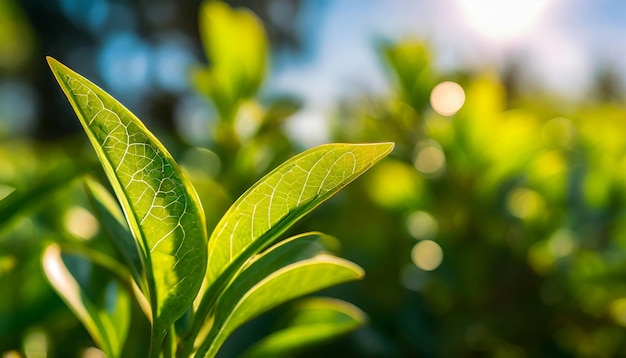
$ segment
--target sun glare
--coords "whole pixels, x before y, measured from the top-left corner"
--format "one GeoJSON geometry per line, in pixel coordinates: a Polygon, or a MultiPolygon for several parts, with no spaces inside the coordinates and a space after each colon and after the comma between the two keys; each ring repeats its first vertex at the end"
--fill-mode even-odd
{"type": "Polygon", "coordinates": [[[463,16],[469,25],[484,36],[497,40],[505,40],[514,38],[519,36],[530,30],[536,21],[548,6],[552,0],[457,0],[463,16]]]}

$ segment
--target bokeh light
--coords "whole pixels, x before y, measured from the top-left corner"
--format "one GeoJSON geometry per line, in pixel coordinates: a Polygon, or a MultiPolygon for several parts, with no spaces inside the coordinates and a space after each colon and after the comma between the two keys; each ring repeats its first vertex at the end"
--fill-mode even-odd
{"type": "Polygon", "coordinates": [[[569,119],[562,117],[558,117],[551,119],[544,124],[541,131],[541,137],[546,146],[564,149],[571,149],[575,142],[576,136],[576,131],[574,123],[569,119]]]}
{"type": "Polygon", "coordinates": [[[99,229],[99,224],[96,218],[86,209],[78,206],[74,206],[67,210],[64,217],[64,225],[66,230],[77,237],[87,240],[93,238],[99,229]]]}
{"type": "Polygon", "coordinates": [[[535,191],[528,188],[516,188],[511,191],[507,197],[507,206],[511,214],[521,219],[532,219],[540,215],[545,206],[545,203],[542,197],[535,191]]]}
{"type": "Polygon", "coordinates": [[[465,102],[465,93],[462,87],[457,82],[446,81],[435,86],[431,92],[430,97],[431,108],[441,115],[446,116],[454,115],[462,107],[465,102]]]}
{"type": "Polygon", "coordinates": [[[28,333],[24,339],[23,343],[25,355],[30,358],[45,358],[49,355],[47,354],[49,345],[48,338],[45,332],[40,329],[34,329],[28,333]]]}
{"type": "Polygon", "coordinates": [[[403,162],[391,160],[387,160],[374,167],[367,178],[368,193],[373,201],[383,207],[391,209],[403,209],[412,206],[420,200],[423,184],[418,172],[410,165],[403,162]]]}
{"type": "Polygon", "coordinates": [[[423,240],[414,245],[411,251],[411,259],[415,266],[425,271],[430,271],[434,270],[439,267],[442,262],[443,258],[443,251],[441,247],[435,241],[429,240],[423,240]]]}
{"type": "Polygon", "coordinates": [[[423,289],[427,282],[428,277],[425,271],[417,267],[413,264],[407,264],[402,270],[400,276],[400,280],[403,286],[407,289],[413,291],[419,291],[423,289]]]}
{"type": "Polygon", "coordinates": [[[73,22],[80,26],[95,32],[103,26],[109,14],[110,7],[107,0],[60,0],[61,9],[73,22]]]}
{"type": "Polygon", "coordinates": [[[15,256],[0,256],[0,276],[4,275],[5,274],[14,269],[17,265],[18,264],[17,259],[15,256]]]}
{"type": "Polygon", "coordinates": [[[528,253],[528,261],[531,267],[539,274],[544,274],[550,271],[560,259],[563,259],[570,256],[577,250],[579,241],[576,235],[570,230],[566,228],[560,228],[553,233],[547,240],[540,240],[532,245],[528,253]]]}
{"type": "Polygon", "coordinates": [[[563,228],[556,231],[548,240],[548,247],[552,255],[556,258],[562,258],[571,255],[576,249],[578,245],[578,241],[575,236],[574,233],[567,229],[563,228]]]}
{"type": "Polygon", "coordinates": [[[440,175],[445,171],[446,161],[445,155],[440,145],[435,140],[427,140],[418,144],[414,160],[414,165],[417,170],[422,173],[425,177],[432,178],[438,177],[440,175]]]}
{"type": "Polygon", "coordinates": [[[152,55],[150,47],[139,37],[133,33],[129,32],[123,32],[112,35],[106,39],[100,52],[99,63],[100,72],[108,87],[115,93],[131,96],[137,101],[137,93],[143,93],[150,84],[151,58],[152,55]]]}
{"type": "Polygon", "coordinates": [[[0,133],[4,132],[8,133],[21,134],[27,133],[35,124],[36,118],[38,114],[39,101],[33,88],[26,82],[13,80],[9,81],[0,82],[0,133]]]}
{"type": "Polygon", "coordinates": [[[162,36],[155,46],[153,53],[154,70],[156,84],[165,90],[175,92],[183,92],[189,88],[188,73],[191,65],[198,61],[193,54],[192,45],[188,39],[184,35],[173,32],[169,32],[162,36]]]}
{"type": "Polygon", "coordinates": [[[423,211],[417,211],[410,214],[407,219],[407,229],[410,235],[414,238],[420,240],[427,239],[431,239],[437,235],[438,231],[438,224],[436,220],[432,215],[427,212],[423,211]]]}
{"type": "Polygon", "coordinates": [[[210,128],[212,121],[217,119],[212,107],[209,106],[207,100],[199,96],[192,95],[184,97],[174,108],[174,124],[179,134],[189,143],[195,145],[205,145],[211,141],[210,128]]]}
{"type": "Polygon", "coordinates": [[[626,298],[622,297],[617,299],[612,302],[610,308],[610,312],[611,316],[615,322],[622,326],[626,326],[626,298]]]}

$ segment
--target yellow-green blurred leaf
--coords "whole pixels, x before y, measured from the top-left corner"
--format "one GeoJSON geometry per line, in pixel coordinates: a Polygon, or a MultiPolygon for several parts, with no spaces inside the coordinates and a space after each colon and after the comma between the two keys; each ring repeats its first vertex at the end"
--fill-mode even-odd
{"type": "Polygon", "coordinates": [[[209,65],[209,71],[197,72],[200,77],[196,82],[196,86],[209,93],[223,120],[233,120],[240,101],[254,95],[261,84],[266,70],[268,59],[268,42],[261,22],[251,11],[243,9],[231,9],[226,3],[215,1],[207,1],[201,4],[199,22],[200,34],[209,65]]]}

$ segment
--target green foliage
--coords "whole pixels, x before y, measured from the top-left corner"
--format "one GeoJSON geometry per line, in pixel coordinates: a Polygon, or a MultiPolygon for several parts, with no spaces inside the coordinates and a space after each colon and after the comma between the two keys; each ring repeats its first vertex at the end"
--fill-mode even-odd
{"type": "Polygon", "coordinates": [[[265,73],[268,60],[268,42],[264,32],[263,25],[255,15],[249,11],[241,9],[233,10],[225,3],[217,1],[206,1],[201,6],[200,10],[199,23],[201,38],[210,67],[206,69],[198,69],[193,77],[196,86],[213,100],[222,119],[226,121],[233,121],[241,101],[250,98],[255,94],[262,82],[265,73]]]}
{"type": "Polygon", "coordinates": [[[153,341],[158,348],[169,327],[184,313],[199,290],[202,280],[202,273],[206,267],[206,227],[197,195],[169,153],[133,114],[98,87],[52,58],[47,59],[56,78],[78,116],[126,213],[127,220],[137,244],[144,268],[152,310],[153,341]]]}
{"type": "Polygon", "coordinates": [[[245,322],[265,311],[291,299],[343,282],[362,278],[363,272],[361,268],[347,261],[328,255],[320,254],[310,257],[306,255],[310,239],[311,235],[295,237],[270,249],[262,254],[246,267],[218,301],[215,308],[216,315],[207,339],[200,347],[199,352],[207,351],[209,356],[214,355],[221,344],[232,331],[245,322]]]}
{"type": "Polygon", "coordinates": [[[251,347],[242,356],[246,358],[263,357],[288,357],[308,346],[315,345],[330,339],[340,334],[354,330],[364,321],[361,310],[342,301],[326,298],[310,298],[299,302],[297,306],[288,312],[288,320],[283,328],[273,333],[251,347]]]}
{"type": "MultiPolygon", "coordinates": [[[[130,274],[122,275],[134,277],[139,303],[144,306],[142,294],[147,298],[150,309],[148,317],[152,325],[151,356],[180,354],[184,357],[195,352],[200,356],[214,356],[227,337],[239,326],[263,312],[284,302],[323,288],[362,277],[363,271],[353,263],[326,255],[301,256],[309,250],[300,243],[318,235],[296,237],[262,252],[293,224],[389,153],[393,144],[336,144],[316,147],[289,160],[259,181],[236,201],[214,230],[207,249],[205,216],[194,188],[165,148],[132,113],[100,88],[52,58],[48,58],[51,69],[79,118],[91,142],[121,205],[137,248],[130,247],[127,228],[121,220],[119,211],[102,188],[89,179],[86,186],[101,220],[112,235],[114,245],[125,257],[130,274]],[[190,328],[178,336],[172,325],[186,313],[190,328]],[[205,290],[200,291],[198,310],[194,312],[191,307],[204,280],[205,290]],[[198,338],[202,325],[209,325],[208,337],[198,338]],[[137,255],[141,260],[142,268],[137,268],[137,255]]],[[[86,326],[94,339],[109,356],[120,356],[128,324],[128,293],[114,295],[113,312],[106,311],[107,306],[99,308],[89,300],[64,264],[59,247],[53,244],[46,249],[43,260],[44,270],[49,281],[86,326]]]]}
{"type": "Polygon", "coordinates": [[[405,351],[437,356],[490,355],[522,356],[590,355],[594,356],[619,355],[626,351],[623,315],[624,283],[618,277],[624,273],[624,209],[626,202],[623,162],[626,147],[623,138],[625,108],[620,105],[589,100],[574,104],[545,94],[516,93],[516,82],[506,82],[490,69],[473,73],[440,74],[433,66],[425,43],[407,41],[382,49],[394,82],[394,91],[388,96],[348,104],[336,126],[333,141],[396,141],[395,158],[376,167],[346,201],[345,208],[364,207],[377,208],[345,221],[358,220],[362,225],[348,227],[327,217],[339,233],[356,233],[360,240],[343,247],[360,252],[368,277],[397,278],[382,289],[372,282],[368,303],[359,303],[368,312],[381,340],[398,337],[389,333],[399,329],[412,340],[387,344],[383,350],[389,357],[405,351]],[[457,113],[444,115],[436,112],[428,100],[434,85],[444,81],[456,81],[463,89],[465,102],[457,113]],[[435,254],[433,250],[417,256],[417,245],[432,240],[443,251],[443,261],[433,272],[419,265],[435,254]],[[402,323],[388,325],[390,313],[402,323]],[[381,236],[397,238],[386,242],[381,236]],[[412,314],[413,320],[401,321],[412,314]]]}
{"type": "Polygon", "coordinates": [[[0,70],[5,71],[13,71],[20,68],[34,51],[34,34],[17,4],[10,0],[2,0],[0,3],[0,70]]]}
{"type": "Polygon", "coordinates": [[[129,293],[115,281],[110,282],[102,294],[107,296],[100,299],[104,303],[100,306],[94,303],[83,290],[65,265],[61,256],[61,251],[58,245],[52,244],[45,250],[42,260],[44,271],[50,283],[79,318],[98,345],[108,357],[115,357],[120,356],[127,336],[130,320],[130,306],[129,293]]]}
{"type": "MultiPolygon", "coordinates": [[[[625,267],[626,229],[626,141],[626,110],[622,103],[591,97],[574,103],[540,92],[524,92],[515,80],[517,73],[497,74],[491,69],[443,73],[434,68],[434,52],[427,44],[411,40],[377,47],[390,76],[390,93],[342,103],[331,134],[333,142],[396,142],[393,156],[368,169],[390,150],[390,144],[333,144],[311,149],[292,158],[295,146],[283,130],[284,122],[301,107],[299,100],[290,96],[267,98],[262,92],[269,51],[261,23],[247,10],[232,9],[222,2],[205,2],[199,14],[201,37],[207,61],[189,73],[192,84],[214,110],[202,141],[159,131],[171,154],[122,106],[71,70],[52,62],[98,155],[94,156],[83,136],[46,144],[5,135],[6,128],[0,129],[0,290],[11,293],[0,298],[0,353],[29,353],[44,332],[50,356],[75,356],[94,343],[109,356],[145,356],[148,351],[165,356],[221,355],[250,357],[441,356],[622,356],[626,350],[626,300],[625,267]],[[439,114],[429,100],[435,84],[452,80],[464,88],[465,102],[456,114],[439,114]],[[360,279],[366,270],[365,279],[323,292],[357,304],[367,315],[347,302],[326,298],[308,298],[284,303],[327,286],[360,279]],[[367,169],[368,173],[303,221],[299,220],[367,169]],[[336,257],[338,242],[331,237],[314,231],[326,227],[342,240],[342,255],[363,267],[336,257]],[[174,264],[176,244],[189,252],[183,259],[195,257],[191,265],[174,264]],[[359,328],[358,332],[334,343],[328,341],[359,328]],[[179,218],[193,230],[177,231],[179,218]],[[166,230],[170,235],[151,251],[166,230]],[[142,220],[137,211],[156,215],[142,220]],[[147,194],[162,202],[154,207],[147,194]]],[[[0,1],[0,8],[8,8],[5,37],[26,26],[25,19],[0,1]]],[[[10,38],[0,53],[24,57],[12,49],[20,42],[10,38]]],[[[26,34],[24,50],[35,46],[26,34]]]]}

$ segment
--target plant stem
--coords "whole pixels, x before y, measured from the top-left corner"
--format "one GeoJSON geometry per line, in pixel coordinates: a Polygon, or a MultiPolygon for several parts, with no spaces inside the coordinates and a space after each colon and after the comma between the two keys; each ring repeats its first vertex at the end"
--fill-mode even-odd
{"type": "Polygon", "coordinates": [[[175,351],[176,347],[176,341],[174,331],[175,333],[174,327],[171,327],[167,334],[166,333],[165,340],[163,345],[162,354],[162,358],[173,358],[174,356],[175,351]]]}
{"type": "Polygon", "coordinates": [[[211,315],[215,305],[220,295],[229,282],[245,261],[246,257],[243,255],[233,261],[229,267],[224,271],[217,278],[209,287],[205,292],[196,311],[193,315],[188,332],[184,335],[179,345],[177,357],[181,358],[189,356],[192,353],[196,339],[207,319],[211,315]]]}
{"type": "Polygon", "coordinates": [[[161,352],[163,348],[164,341],[168,332],[166,330],[163,332],[158,332],[157,333],[153,323],[152,330],[152,334],[149,353],[148,358],[159,358],[161,352]]]}

